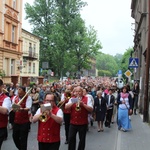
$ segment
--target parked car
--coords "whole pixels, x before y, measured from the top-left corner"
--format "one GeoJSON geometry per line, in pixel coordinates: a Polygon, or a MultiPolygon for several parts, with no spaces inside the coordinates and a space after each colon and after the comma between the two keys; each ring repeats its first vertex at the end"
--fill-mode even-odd
{"type": "Polygon", "coordinates": [[[69,79],[67,77],[64,77],[60,78],[60,81],[67,81],[69,79]]]}

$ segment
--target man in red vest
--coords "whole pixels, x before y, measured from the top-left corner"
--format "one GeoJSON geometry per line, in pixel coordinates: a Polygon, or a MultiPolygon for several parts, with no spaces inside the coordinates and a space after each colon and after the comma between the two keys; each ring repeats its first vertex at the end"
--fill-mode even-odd
{"type": "Polygon", "coordinates": [[[61,98],[61,103],[62,101],[63,105],[61,104],[63,108],[64,123],[66,124],[64,124],[65,128],[65,133],[66,139],[65,144],[68,144],[68,137],[69,133],[70,119],[70,113],[71,111],[67,109],[64,108],[66,107],[64,107],[67,102],[68,104],[69,99],[73,96],[72,89],[73,91],[73,86],[71,85],[67,85],[66,88],[65,93],[63,93],[64,95],[62,99],[61,98]]]}
{"type": "Polygon", "coordinates": [[[1,147],[5,137],[6,137],[7,133],[8,116],[8,114],[10,110],[11,106],[11,102],[10,98],[6,96],[3,92],[3,82],[0,78],[0,150],[1,148],[1,147]]]}
{"type": "Polygon", "coordinates": [[[88,113],[93,111],[93,106],[92,101],[89,97],[83,96],[83,89],[79,86],[75,88],[75,94],[78,97],[69,99],[69,101],[65,106],[66,109],[70,109],[71,111],[70,123],[69,134],[69,141],[68,150],[76,150],[76,137],[77,131],[79,134],[79,141],[78,150],[84,150],[85,148],[85,144],[86,134],[88,122],[88,113]]]}
{"type": "Polygon", "coordinates": [[[48,92],[45,94],[44,101],[43,100],[44,104],[45,105],[49,104],[51,107],[51,109],[49,110],[45,110],[43,113],[41,108],[39,108],[34,116],[32,121],[34,122],[34,123],[38,121],[39,125],[38,126],[38,134],[37,138],[38,142],[39,150],[59,150],[60,144],[60,127],[62,123],[63,119],[63,113],[61,109],[56,106],[57,97],[52,93],[48,92]],[[45,122],[40,120],[41,116],[44,112],[45,113],[47,120],[45,122]]]}
{"type": "Polygon", "coordinates": [[[26,95],[26,88],[22,86],[21,85],[18,89],[18,95],[13,98],[12,103],[16,103],[16,104],[20,101],[22,101],[20,105],[20,108],[16,111],[15,112],[14,122],[13,129],[13,140],[16,146],[19,150],[27,150],[27,145],[28,133],[30,128],[30,124],[29,117],[30,111],[32,104],[32,100],[30,96],[26,95]]]}

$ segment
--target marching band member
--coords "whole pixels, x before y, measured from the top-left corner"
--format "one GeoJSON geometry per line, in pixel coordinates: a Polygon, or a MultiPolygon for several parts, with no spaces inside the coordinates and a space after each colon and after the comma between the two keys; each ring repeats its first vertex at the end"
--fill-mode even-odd
{"type": "Polygon", "coordinates": [[[62,123],[63,119],[63,114],[62,110],[57,107],[56,104],[57,97],[52,93],[46,93],[44,99],[44,106],[45,104],[49,104],[51,105],[51,109],[49,110],[45,110],[43,113],[41,108],[39,108],[34,116],[32,121],[34,122],[34,123],[38,121],[39,125],[38,126],[38,133],[37,137],[39,150],[59,150],[60,144],[60,127],[62,123]],[[42,122],[41,117],[45,112],[45,118],[48,118],[42,122]]]}
{"type": "Polygon", "coordinates": [[[1,148],[1,147],[5,137],[6,137],[7,133],[8,116],[9,110],[10,112],[11,102],[10,98],[6,96],[3,92],[3,82],[0,78],[0,150],[1,148]]]}
{"type": "Polygon", "coordinates": [[[14,103],[16,104],[21,100],[23,100],[21,104],[20,105],[20,109],[19,107],[17,111],[16,111],[12,108],[15,112],[14,120],[13,131],[13,140],[16,146],[19,150],[27,150],[27,145],[28,133],[30,128],[29,113],[32,105],[32,101],[31,97],[27,95],[28,96],[24,96],[26,95],[26,88],[22,86],[21,85],[18,89],[18,95],[13,98],[12,103],[13,105],[14,103]]]}
{"type": "MultiPolygon", "coordinates": [[[[65,128],[65,133],[66,139],[65,144],[68,144],[69,128],[70,124],[70,115],[71,111],[67,109],[66,110],[64,106],[63,112],[64,117],[64,121],[65,125],[64,124],[65,128]]],[[[67,104],[69,100],[73,95],[72,91],[73,89],[72,85],[68,85],[67,88],[67,89],[64,94],[65,101],[64,105],[65,106],[66,102],[67,104]]]]}
{"type": "Polygon", "coordinates": [[[85,144],[86,134],[88,122],[88,113],[93,111],[93,108],[91,99],[85,96],[83,96],[83,89],[79,86],[75,88],[75,92],[77,96],[76,100],[75,98],[73,98],[69,99],[69,101],[65,106],[66,109],[70,109],[71,111],[70,125],[69,132],[69,139],[68,150],[75,150],[76,148],[76,137],[77,131],[79,134],[79,141],[78,150],[84,150],[85,148],[85,144]]]}

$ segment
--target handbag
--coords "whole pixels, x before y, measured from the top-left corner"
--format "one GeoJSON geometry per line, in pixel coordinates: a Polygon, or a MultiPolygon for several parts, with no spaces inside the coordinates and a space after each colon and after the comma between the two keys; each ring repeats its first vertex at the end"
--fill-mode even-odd
{"type": "Polygon", "coordinates": [[[127,106],[126,103],[125,105],[128,110],[128,115],[130,115],[130,116],[134,113],[131,111],[130,110],[127,106]]]}

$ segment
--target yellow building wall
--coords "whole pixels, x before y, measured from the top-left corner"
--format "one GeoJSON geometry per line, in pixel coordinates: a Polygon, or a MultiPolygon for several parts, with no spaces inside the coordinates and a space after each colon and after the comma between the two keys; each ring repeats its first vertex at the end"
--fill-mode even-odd
{"type": "Polygon", "coordinates": [[[40,38],[27,31],[23,29],[22,30],[22,34],[23,46],[23,50],[22,65],[23,66],[22,69],[20,76],[36,77],[40,76],[39,75],[39,54],[40,42],[40,38]],[[36,55],[35,57],[31,58],[29,58],[29,49],[31,43],[31,45],[32,53],[33,51],[36,55]],[[35,64],[35,69],[34,69],[33,68],[33,64],[35,64]],[[29,67],[29,62],[31,65],[31,67],[29,67]],[[34,49],[34,45],[35,47],[35,52],[34,49]],[[35,72],[33,71],[34,70],[35,70],[35,72]]]}
{"type": "Polygon", "coordinates": [[[22,0],[17,0],[16,3],[12,3],[15,1],[11,0],[1,0],[0,3],[0,70],[4,70],[5,74],[6,74],[4,78],[3,76],[3,80],[7,83],[10,83],[12,79],[12,75],[20,77],[20,70],[18,70],[19,63],[20,59],[22,56],[22,40],[21,36],[22,20],[22,0]],[[13,75],[12,73],[13,71],[13,75]]]}

